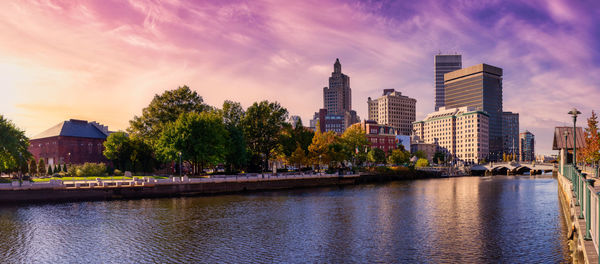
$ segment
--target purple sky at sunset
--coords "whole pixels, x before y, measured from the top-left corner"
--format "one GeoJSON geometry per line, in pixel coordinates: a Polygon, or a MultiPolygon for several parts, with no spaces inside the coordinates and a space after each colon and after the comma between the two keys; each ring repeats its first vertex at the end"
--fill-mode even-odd
{"type": "Polygon", "coordinates": [[[521,132],[527,129],[535,134],[537,152],[550,154],[554,126],[572,123],[567,113],[574,105],[584,113],[580,125],[600,103],[600,2],[596,1],[370,1],[181,1],[177,0],[147,1],[24,0],[0,2],[0,84],[2,90],[0,112],[31,136],[69,118],[92,120],[108,125],[111,130],[125,129],[133,115],[139,115],[155,94],[186,84],[203,96],[206,103],[218,107],[227,99],[241,102],[244,107],[263,99],[280,102],[293,115],[300,115],[305,124],[322,105],[322,89],[326,84],[336,58],[340,58],[343,72],[350,76],[353,106],[361,118],[366,118],[367,97],[378,97],[384,88],[393,88],[417,100],[417,120],[434,110],[433,56],[440,51],[463,54],[463,67],[487,63],[504,69],[504,111],[519,112],[521,132]]]}

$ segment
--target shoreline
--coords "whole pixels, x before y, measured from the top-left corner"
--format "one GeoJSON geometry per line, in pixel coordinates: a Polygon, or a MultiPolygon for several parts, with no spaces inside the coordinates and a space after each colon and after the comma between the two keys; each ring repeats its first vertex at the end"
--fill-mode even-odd
{"type": "Polygon", "coordinates": [[[62,202],[129,199],[215,195],[249,192],[336,186],[353,185],[378,182],[386,182],[404,180],[412,180],[434,178],[443,178],[441,174],[419,171],[411,171],[410,173],[394,174],[385,174],[369,173],[342,175],[332,174],[304,174],[272,176],[268,175],[244,176],[220,178],[219,177],[207,178],[171,177],[167,179],[153,179],[149,177],[139,178],[135,177],[131,180],[95,180],[76,182],[53,180],[46,183],[38,183],[24,182],[20,187],[18,182],[0,184],[0,203],[7,204],[62,202]]]}

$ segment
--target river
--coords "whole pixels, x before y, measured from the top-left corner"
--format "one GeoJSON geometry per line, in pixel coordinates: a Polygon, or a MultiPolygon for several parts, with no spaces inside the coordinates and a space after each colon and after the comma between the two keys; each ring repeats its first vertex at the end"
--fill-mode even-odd
{"type": "Polygon", "coordinates": [[[546,176],[496,176],[436,179],[336,187],[248,193],[217,196],[43,204],[12,206],[0,205],[0,263],[168,263],[176,262],[197,263],[422,263],[560,263],[569,261],[565,222],[560,213],[556,179],[546,176]]]}

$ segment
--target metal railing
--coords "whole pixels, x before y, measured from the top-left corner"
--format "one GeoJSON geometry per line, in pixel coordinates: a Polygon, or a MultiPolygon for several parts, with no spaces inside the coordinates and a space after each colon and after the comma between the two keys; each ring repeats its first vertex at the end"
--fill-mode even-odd
{"type": "Polygon", "coordinates": [[[584,240],[592,240],[595,247],[596,253],[600,253],[600,231],[600,192],[596,192],[594,188],[595,179],[591,179],[586,173],[582,173],[581,170],[576,168],[573,165],[569,164],[564,166],[564,168],[559,168],[561,175],[567,179],[571,184],[572,195],[575,200],[574,206],[579,207],[579,215],[576,216],[585,222],[585,230],[581,230],[584,240]]]}

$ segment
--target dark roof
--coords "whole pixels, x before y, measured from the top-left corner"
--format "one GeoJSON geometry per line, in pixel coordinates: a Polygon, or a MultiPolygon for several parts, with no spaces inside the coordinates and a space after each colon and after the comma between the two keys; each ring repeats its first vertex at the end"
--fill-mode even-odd
{"type": "Polygon", "coordinates": [[[85,138],[92,138],[107,139],[108,134],[99,129],[96,125],[90,122],[83,120],[70,119],[70,120],[62,122],[35,136],[31,139],[36,139],[60,136],[78,137],[85,138]]]}
{"type": "MultiPolygon", "coordinates": [[[[553,144],[553,150],[559,150],[565,147],[565,142],[564,131],[568,132],[566,145],[567,149],[573,149],[573,127],[555,127],[554,137],[553,144]]],[[[577,148],[581,148],[585,146],[585,139],[583,129],[580,127],[576,127],[577,139],[577,148]]]]}

